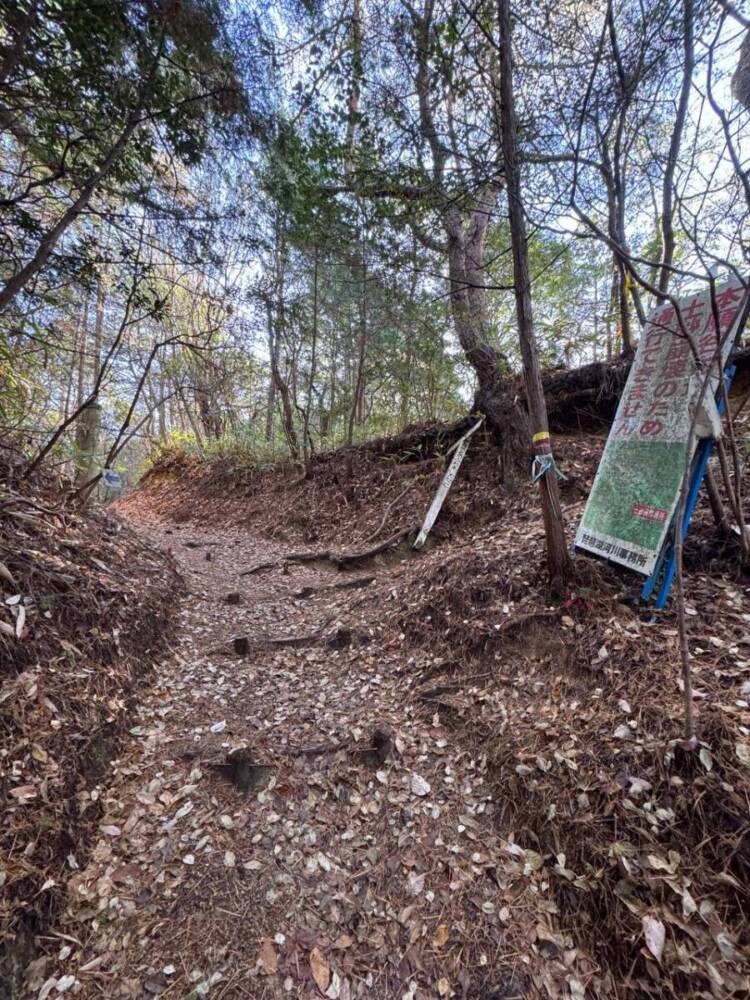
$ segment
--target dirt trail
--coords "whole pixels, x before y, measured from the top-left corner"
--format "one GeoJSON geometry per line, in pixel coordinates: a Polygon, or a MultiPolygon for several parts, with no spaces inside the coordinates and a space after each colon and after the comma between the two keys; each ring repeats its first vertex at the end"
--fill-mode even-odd
{"type": "Polygon", "coordinates": [[[59,930],[59,962],[44,969],[38,997],[68,993],[82,997],[259,998],[408,998],[459,997],[482,1000],[529,996],[520,961],[505,941],[509,910],[498,902],[498,857],[516,853],[496,831],[482,758],[456,748],[439,718],[408,692],[418,666],[402,652],[399,637],[384,630],[382,610],[399,585],[400,565],[381,566],[367,589],[331,591],[296,600],[292,592],[341,580],[335,571],[299,565],[241,577],[241,571],[283,555],[283,547],[236,533],[152,524],[142,531],[156,543],[172,549],[189,584],[174,649],[158,667],[132,721],[131,738],[100,791],[106,809],[91,863],[70,878],[68,912],[59,930]],[[239,791],[217,765],[237,747],[250,747],[253,760],[267,767],[245,770],[249,791],[239,791]],[[253,647],[258,639],[335,633],[339,626],[347,629],[331,647],[322,640],[296,648],[253,647]],[[252,649],[244,658],[225,651],[234,636],[248,635],[252,649]],[[387,731],[393,745],[371,749],[375,729],[387,731]],[[241,591],[240,606],[225,603],[228,591],[241,591]]]}

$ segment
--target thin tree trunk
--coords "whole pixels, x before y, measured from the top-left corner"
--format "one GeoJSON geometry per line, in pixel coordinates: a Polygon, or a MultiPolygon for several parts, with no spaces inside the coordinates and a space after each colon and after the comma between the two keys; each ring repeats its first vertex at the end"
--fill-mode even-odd
{"type": "Polygon", "coordinates": [[[709,466],[706,470],[705,480],[708,498],[714,520],[719,536],[723,538],[728,537],[731,531],[729,522],[712,468],[709,466]]]}
{"type": "MultiPolygon", "coordinates": [[[[67,419],[70,414],[70,410],[73,397],[73,386],[77,371],[81,341],[86,336],[87,306],[88,298],[86,297],[81,307],[75,327],[71,349],[70,363],[67,374],[66,391],[63,409],[63,419],[67,419]]],[[[78,405],[82,397],[82,388],[79,383],[77,401],[78,405]]]]}
{"type": "Polygon", "coordinates": [[[627,272],[622,262],[618,259],[616,266],[618,270],[618,283],[617,283],[619,314],[620,321],[619,325],[623,355],[631,352],[633,348],[633,343],[631,331],[630,302],[628,292],[628,279],[627,272]]]}
{"type": "MultiPolygon", "coordinates": [[[[533,441],[550,454],[547,412],[534,330],[526,232],[518,158],[517,126],[514,106],[510,6],[510,0],[498,0],[500,88],[503,155],[508,196],[508,205],[514,272],[514,287],[519,337],[533,441]]],[[[540,477],[540,494],[545,530],[549,576],[552,589],[561,593],[571,568],[567,549],[556,473],[552,467],[540,477]]]]}
{"type": "Polygon", "coordinates": [[[77,384],[76,407],[80,407],[84,399],[87,346],[87,342],[89,333],[88,329],[89,315],[89,296],[87,292],[84,302],[83,314],[81,322],[81,333],[78,339],[77,366],[77,384]]]}
{"type": "Polygon", "coordinates": [[[361,0],[352,0],[352,15],[350,28],[351,78],[349,84],[346,147],[347,153],[344,166],[347,177],[351,179],[354,162],[355,143],[363,72],[362,43],[362,23],[361,0]]]}
{"type": "Polygon", "coordinates": [[[613,334],[612,326],[618,311],[619,295],[619,269],[615,260],[613,263],[610,289],[609,306],[606,325],[607,333],[606,358],[608,362],[612,361],[616,344],[616,338],[613,334]]]}
{"type": "Polygon", "coordinates": [[[662,255],[658,286],[660,292],[666,293],[670,280],[675,248],[675,238],[673,225],[674,205],[673,189],[675,172],[686,118],[695,64],[693,32],[693,0],[683,0],[683,48],[684,54],[682,86],[663,180],[661,225],[662,255]]]}
{"type": "Polygon", "coordinates": [[[598,282],[598,277],[595,276],[593,290],[593,324],[594,328],[593,345],[593,351],[592,362],[596,362],[598,354],[599,320],[599,316],[598,311],[599,307],[598,282]]]}
{"type": "Polygon", "coordinates": [[[182,404],[182,409],[189,425],[192,430],[196,440],[196,443],[200,451],[204,451],[204,443],[202,434],[198,422],[195,418],[190,407],[189,402],[183,388],[181,386],[178,393],[179,402],[182,404]]]}
{"type": "Polygon", "coordinates": [[[103,342],[103,334],[105,303],[105,289],[103,276],[100,276],[97,292],[92,365],[93,381],[97,380],[101,367],[101,362],[103,342]]]}
{"type": "Polygon", "coordinates": [[[353,442],[353,431],[355,422],[361,424],[364,418],[364,374],[367,343],[367,266],[365,252],[365,236],[363,231],[362,254],[361,258],[362,278],[361,294],[358,304],[359,321],[357,345],[357,367],[352,402],[349,418],[347,441],[350,446],[353,442]]]}
{"type": "MultiPolygon", "coordinates": [[[[272,375],[282,406],[282,420],[284,431],[293,461],[298,464],[300,460],[299,443],[294,425],[294,421],[290,390],[288,384],[281,374],[276,353],[272,363],[272,375]]],[[[276,306],[277,312],[275,338],[278,345],[280,332],[284,323],[284,312],[283,293],[280,289],[276,306]]]]}
{"type": "Polygon", "coordinates": [[[304,439],[306,476],[310,475],[313,452],[313,444],[310,432],[310,420],[312,405],[314,382],[316,370],[316,360],[318,329],[318,289],[319,251],[317,243],[314,250],[313,291],[313,310],[311,356],[304,414],[304,439]]]}
{"type": "Polygon", "coordinates": [[[160,440],[165,441],[167,434],[165,391],[165,378],[163,372],[159,376],[158,388],[159,400],[157,407],[157,432],[160,440]]]}
{"type": "Polygon", "coordinates": [[[270,372],[266,403],[265,441],[269,444],[273,443],[274,419],[276,396],[276,387],[273,373],[276,367],[275,353],[276,349],[272,315],[270,305],[267,309],[267,334],[269,354],[270,372]]]}

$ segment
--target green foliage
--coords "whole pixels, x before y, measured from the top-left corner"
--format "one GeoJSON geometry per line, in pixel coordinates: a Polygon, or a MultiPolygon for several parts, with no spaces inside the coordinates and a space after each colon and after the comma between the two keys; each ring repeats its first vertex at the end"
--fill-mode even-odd
{"type": "MultiPolygon", "coordinates": [[[[0,104],[0,122],[6,137],[0,187],[0,280],[20,270],[69,199],[73,199],[108,161],[129,122],[138,123],[125,148],[112,162],[100,193],[102,209],[110,210],[112,199],[140,199],[167,178],[176,165],[194,167],[216,141],[227,140],[246,103],[218,0],[166,0],[158,6],[119,0],[94,4],[86,0],[0,0],[5,75],[0,104]]],[[[49,263],[59,278],[84,277],[90,262],[86,240],[79,235],[63,242],[49,263]]]]}

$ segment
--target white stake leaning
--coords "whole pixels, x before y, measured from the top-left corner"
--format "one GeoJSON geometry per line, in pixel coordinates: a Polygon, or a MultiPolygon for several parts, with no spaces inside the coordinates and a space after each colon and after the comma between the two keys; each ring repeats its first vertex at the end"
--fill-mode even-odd
{"type": "Polygon", "coordinates": [[[451,462],[443,477],[428,511],[420,531],[413,545],[413,549],[420,549],[424,544],[437,518],[448,493],[469,447],[470,439],[483,423],[485,417],[481,417],[473,427],[454,445],[455,453],[451,462]]]}

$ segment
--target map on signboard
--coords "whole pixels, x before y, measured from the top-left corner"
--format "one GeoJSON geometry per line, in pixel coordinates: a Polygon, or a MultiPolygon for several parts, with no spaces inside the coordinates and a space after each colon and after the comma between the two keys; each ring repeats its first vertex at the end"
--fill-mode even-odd
{"type": "MultiPolygon", "coordinates": [[[[649,576],[653,571],[677,505],[686,461],[691,427],[704,377],[699,373],[689,343],[681,332],[674,306],[665,302],[656,308],[646,323],[576,537],[575,545],[649,576]]],[[[715,356],[719,340],[723,343],[722,367],[733,345],[746,293],[741,281],[734,280],[716,287],[715,297],[719,326],[719,337],[709,290],[683,298],[678,303],[685,328],[695,340],[705,369],[715,356]]],[[[714,396],[720,372],[715,364],[715,376],[705,395],[697,433],[710,434],[714,396]]]]}
{"type": "Polygon", "coordinates": [[[102,471],[102,479],[105,485],[109,488],[119,489],[122,485],[121,475],[117,471],[107,468],[102,471]]]}

